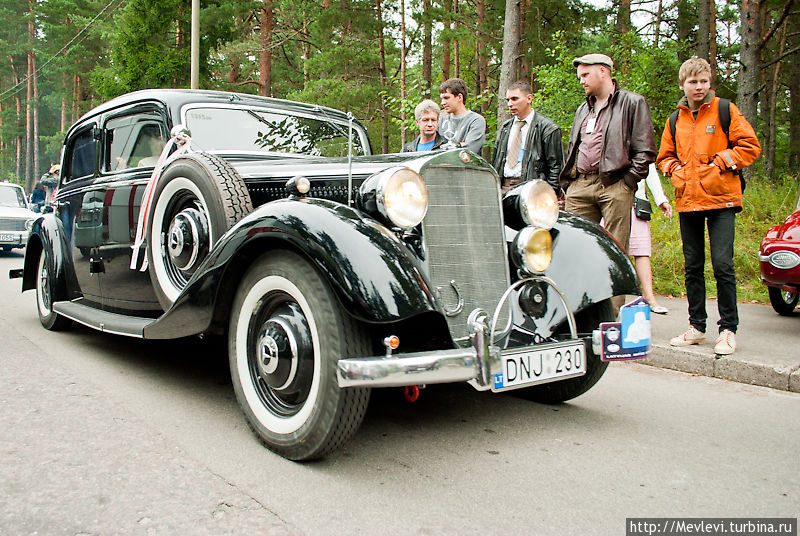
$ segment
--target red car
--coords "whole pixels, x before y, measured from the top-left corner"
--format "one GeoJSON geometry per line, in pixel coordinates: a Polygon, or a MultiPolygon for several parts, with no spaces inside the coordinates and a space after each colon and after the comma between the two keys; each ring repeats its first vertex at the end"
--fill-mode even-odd
{"type": "Polygon", "coordinates": [[[781,315],[791,315],[800,300],[800,192],[794,211],[782,225],[778,225],[769,229],[761,244],[759,255],[761,278],[764,284],[768,286],[770,301],[775,311],[781,315]]]}

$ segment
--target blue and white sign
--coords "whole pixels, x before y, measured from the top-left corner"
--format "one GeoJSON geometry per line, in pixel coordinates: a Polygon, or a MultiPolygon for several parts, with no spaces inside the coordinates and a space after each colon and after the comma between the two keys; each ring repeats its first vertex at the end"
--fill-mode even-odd
{"type": "Polygon", "coordinates": [[[644,299],[640,297],[622,307],[620,311],[620,322],[607,322],[600,325],[602,340],[602,352],[601,359],[605,361],[637,359],[647,357],[650,351],[651,339],[650,307],[644,299]]]}

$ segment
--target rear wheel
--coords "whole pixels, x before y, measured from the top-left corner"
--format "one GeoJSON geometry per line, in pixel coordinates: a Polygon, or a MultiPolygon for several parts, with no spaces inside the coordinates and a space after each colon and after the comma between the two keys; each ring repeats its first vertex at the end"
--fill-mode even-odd
{"type": "Polygon", "coordinates": [[[774,310],[779,314],[785,316],[791,315],[800,300],[800,293],[787,291],[773,287],[768,287],[768,292],[771,304],[774,310]]]}
{"type": "Polygon", "coordinates": [[[40,254],[37,271],[36,288],[36,292],[38,315],[41,323],[44,328],[53,331],[59,331],[68,328],[71,324],[71,320],[53,311],[52,306],[53,271],[46,249],[43,248],[40,254]]]}
{"type": "Polygon", "coordinates": [[[297,254],[286,251],[275,251],[264,255],[254,262],[243,278],[235,296],[229,328],[229,355],[232,380],[237,398],[251,428],[268,448],[292,460],[307,460],[321,457],[338,448],[356,432],[366,412],[370,390],[363,388],[339,388],[336,375],[337,360],[341,357],[369,355],[371,350],[369,338],[363,327],[345,313],[328,286],[311,264],[297,254]]]}
{"type": "MultiPolygon", "coordinates": [[[[592,344],[584,342],[587,358],[587,369],[585,375],[577,377],[513,391],[515,395],[528,400],[549,404],[557,404],[574,398],[586,392],[598,382],[609,365],[593,352],[592,344]]],[[[593,330],[598,328],[601,322],[613,322],[616,318],[616,311],[610,299],[603,301],[580,312],[576,316],[577,330],[580,336],[589,335],[589,340],[593,330]]]]}
{"type": "Polygon", "coordinates": [[[177,159],[163,172],[155,188],[152,205],[149,211],[147,234],[147,248],[149,271],[158,300],[164,309],[169,308],[176,299],[198,267],[207,257],[213,246],[231,226],[252,210],[252,203],[245,185],[235,170],[225,161],[213,156],[201,153],[193,153],[177,159]]]}

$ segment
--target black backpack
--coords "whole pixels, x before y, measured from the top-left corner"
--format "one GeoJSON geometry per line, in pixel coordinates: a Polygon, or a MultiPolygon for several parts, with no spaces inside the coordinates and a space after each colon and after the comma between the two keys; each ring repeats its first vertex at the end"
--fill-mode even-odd
{"type": "MultiPolygon", "coordinates": [[[[731,148],[729,135],[730,121],[731,123],[730,106],[731,102],[729,99],[721,98],[719,100],[718,113],[723,131],[728,139],[728,148],[731,148]]],[[[679,110],[675,109],[669,117],[669,125],[674,145],[676,125],[679,113],[679,110]]],[[[746,187],[746,182],[738,169],[734,172],[739,176],[742,191],[743,193],[746,187]]]]}

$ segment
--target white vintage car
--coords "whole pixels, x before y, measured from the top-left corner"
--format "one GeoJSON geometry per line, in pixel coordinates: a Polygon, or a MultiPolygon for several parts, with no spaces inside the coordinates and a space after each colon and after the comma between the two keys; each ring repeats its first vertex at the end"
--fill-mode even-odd
{"type": "Polygon", "coordinates": [[[22,187],[13,183],[3,182],[0,186],[0,247],[4,251],[10,251],[15,248],[24,248],[27,244],[29,233],[34,221],[38,215],[31,210],[22,187]]]}

